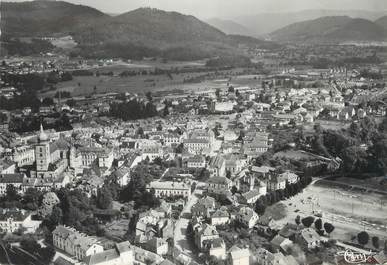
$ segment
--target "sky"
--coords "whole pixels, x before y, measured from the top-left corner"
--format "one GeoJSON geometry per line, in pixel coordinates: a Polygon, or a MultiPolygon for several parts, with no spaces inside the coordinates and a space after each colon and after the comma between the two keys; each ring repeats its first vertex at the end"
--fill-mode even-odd
{"type": "MultiPolygon", "coordinates": [[[[387,10],[387,0],[66,0],[69,2],[91,6],[107,13],[123,13],[141,7],[152,7],[169,11],[176,11],[181,13],[193,15],[203,19],[215,17],[226,18],[230,18],[239,16],[259,14],[265,12],[278,12],[295,11],[311,9],[324,9],[347,10],[361,10],[376,11],[387,10]]],[[[22,0],[6,0],[21,2],[22,0]]]]}

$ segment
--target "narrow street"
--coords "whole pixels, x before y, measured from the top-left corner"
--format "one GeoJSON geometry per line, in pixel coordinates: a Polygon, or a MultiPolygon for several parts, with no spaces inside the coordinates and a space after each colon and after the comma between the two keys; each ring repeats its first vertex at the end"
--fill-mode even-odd
{"type": "Polygon", "coordinates": [[[198,201],[199,197],[203,192],[202,188],[205,187],[205,183],[201,182],[198,182],[195,190],[191,195],[184,208],[180,215],[179,219],[175,225],[174,238],[175,246],[178,251],[183,253],[189,257],[193,260],[196,260],[197,258],[193,253],[191,247],[191,243],[187,239],[186,234],[186,230],[190,220],[192,206],[198,201]]]}

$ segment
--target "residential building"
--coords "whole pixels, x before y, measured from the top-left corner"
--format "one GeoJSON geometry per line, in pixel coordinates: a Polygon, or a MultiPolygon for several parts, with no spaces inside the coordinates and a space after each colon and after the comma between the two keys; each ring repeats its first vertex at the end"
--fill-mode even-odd
{"type": "Polygon", "coordinates": [[[167,197],[176,196],[189,197],[191,194],[191,185],[188,184],[183,182],[161,181],[154,181],[149,184],[146,186],[147,191],[155,190],[155,196],[158,197],[167,197]]]}
{"type": "Polygon", "coordinates": [[[270,191],[283,190],[286,188],[286,184],[287,180],[284,176],[278,175],[272,175],[267,181],[267,189],[270,191]]]}
{"type": "Polygon", "coordinates": [[[35,221],[31,219],[32,213],[28,211],[24,210],[12,209],[2,209],[0,212],[0,231],[3,233],[12,233],[24,230],[24,233],[34,233],[40,225],[42,221],[35,221]]]}
{"type": "Polygon", "coordinates": [[[253,228],[258,221],[259,217],[257,213],[255,213],[255,211],[249,207],[241,207],[239,211],[236,216],[236,218],[240,223],[244,225],[248,228],[253,228]]]}
{"type": "Polygon", "coordinates": [[[84,263],[87,265],[134,265],[134,258],[133,251],[129,242],[125,241],[120,243],[116,243],[112,249],[107,250],[94,254],[88,256],[84,259],[84,263]]]}
{"type": "Polygon", "coordinates": [[[192,154],[197,154],[199,155],[204,153],[208,153],[210,148],[210,142],[206,139],[188,139],[184,140],[184,146],[187,151],[192,154]]]}
{"type": "Polygon", "coordinates": [[[232,186],[232,181],[229,179],[225,177],[213,177],[208,180],[208,192],[213,193],[222,194],[226,194],[230,193],[230,190],[232,186]]]}
{"type": "Polygon", "coordinates": [[[211,224],[214,225],[214,226],[227,224],[230,220],[230,215],[226,209],[217,209],[211,216],[211,224]]]}
{"type": "Polygon", "coordinates": [[[198,248],[202,250],[204,250],[204,242],[218,238],[219,238],[219,235],[215,227],[211,225],[207,224],[200,224],[199,226],[195,228],[194,233],[195,243],[198,248]]]}
{"type": "Polygon", "coordinates": [[[205,246],[207,249],[209,256],[213,256],[217,258],[218,260],[222,260],[226,259],[226,247],[225,243],[223,239],[219,237],[219,238],[212,239],[204,242],[205,246]]]}
{"type": "Polygon", "coordinates": [[[148,250],[153,252],[159,255],[166,255],[168,252],[168,242],[162,238],[154,237],[146,243],[146,247],[148,250]]]}
{"type": "Polygon", "coordinates": [[[319,247],[321,243],[321,241],[320,237],[314,229],[310,228],[303,228],[296,236],[296,241],[297,243],[305,248],[309,249],[313,249],[319,247]]]}
{"type": "Polygon", "coordinates": [[[244,248],[242,249],[236,246],[232,246],[228,251],[228,260],[230,265],[249,265],[250,263],[250,252],[248,248],[244,248]]]}
{"type": "Polygon", "coordinates": [[[186,161],[188,169],[189,168],[205,168],[206,166],[206,161],[204,156],[200,155],[195,155],[190,157],[186,161]]]}
{"type": "Polygon", "coordinates": [[[26,178],[25,174],[23,173],[15,173],[11,174],[0,174],[0,195],[2,196],[6,194],[7,188],[8,185],[12,185],[18,192],[22,193],[22,186],[26,178]]]}
{"type": "Polygon", "coordinates": [[[92,255],[103,252],[103,246],[99,242],[97,238],[89,236],[79,232],[73,228],[68,227],[60,225],[58,225],[52,234],[53,236],[53,245],[58,248],[70,255],[81,261],[86,257],[92,255]]]}
{"type": "Polygon", "coordinates": [[[298,182],[299,180],[299,176],[297,174],[293,173],[288,170],[287,171],[283,172],[285,173],[279,174],[279,178],[281,179],[285,179],[286,180],[288,184],[294,184],[298,182]]]}
{"type": "Polygon", "coordinates": [[[225,177],[226,175],[226,160],[221,155],[217,155],[217,156],[211,158],[208,166],[211,174],[220,177],[225,177]]]}

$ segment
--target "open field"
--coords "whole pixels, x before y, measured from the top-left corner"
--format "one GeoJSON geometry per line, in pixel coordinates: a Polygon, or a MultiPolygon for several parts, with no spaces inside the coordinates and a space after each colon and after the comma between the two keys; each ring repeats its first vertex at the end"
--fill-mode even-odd
{"type": "Polygon", "coordinates": [[[59,48],[64,49],[71,49],[77,46],[77,43],[73,40],[71,36],[63,36],[65,37],[56,38],[52,40],[51,39],[51,44],[59,48]]]}
{"type": "MultiPolygon", "coordinates": [[[[259,75],[239,75],[242,69],[238,69],[216,72],[212,71],[206,72],[200,72],[175,74],[169,75],[165,74],[161,75],[141,75],[122,77],[117,75],[126,70],[145,68],[154,68],[156,64],[149,64],[149,62],[139,62],[136,63],[106,66],[98,68],[99,73],[112,71],[115,76],[108,76],[104,75],[96,76],[74,76],[73,80],[64,82],[58,83],[55,90],[46,91],[41,94],[42,97],[52,96],[58,91],[65,91],[70,92],[72,96],[86,96],[97,93],[108,93],[113,92],[122,93],[126,92],[135,93],[143,93],[149,91],[161,91],[182,90],[187,92],[202,91],[210,89],[226,89],[228,84],[235,87],[242,86],[247,86],[256,87],[261,85],[261,81],[259,75]],[[198,78],[197,82],[186,82],[186,80],[198,78]]],[[[178,62],[175,62],[176,67],[180,67],[178,62]]],[[[171,62],[169,68],[173,67],[171,62]]],[[[193,64],[196,62],[190,62],[193,64]]]]}
{"type": "Polygon", "coordinates": [[[127,219],[122,219],[118,221],[114,221],[106,225],[105,228],[106,235],[110,238],[119,239],[123,237],[127,232],[129,224],[129,220],[127,219]]]}
{"type": "Polygon", "coordinates": [[[387,196],[371,192],[358,192],[336,187],[330,187],[318,185],[319,184],[314,182],[296,196],[283,202],[286,206],[287,212],[287,216],[277,222],[284,224],[288,222],[293,223],[298,214],[301,218],[321,213],[323,222],[330,222],[336,227],[330,237],[344,241],[351,241],[352,237],[361,231],[366,230],[372,236],[378,236],[382,239],[387,238],[387,196]]]}

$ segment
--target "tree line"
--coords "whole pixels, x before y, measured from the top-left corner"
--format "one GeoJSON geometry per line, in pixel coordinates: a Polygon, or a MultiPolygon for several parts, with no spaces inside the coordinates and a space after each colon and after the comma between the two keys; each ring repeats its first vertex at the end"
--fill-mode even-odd
{"type": "Polygon", "coordinates": [[[294,196],[300,192],[311,183],[312,179],[308,176],[304,176],[306,177],[301,177],[300,181],[296,183],[292,183],[292,184],[287,183],[285,189],[283,190],[277,190],[268,192],[266,195],[262,196],[256,201],[255,206],[255,211],[259,214],[257,215],[262,215],[264,214],[267,207],[276,203],[280,201],[294,196]]]}
{"type": "Polygon", "coordinates": [[[153,117],[158,115],[155,105],[151,101],[147,102],[141,102],[136,99],[134,99],[127,102],[115,103],[110,103],[110,110],[109,115],[114,117],[119,118],[125,121],[131,120],[142,119],[153,117]]]}

